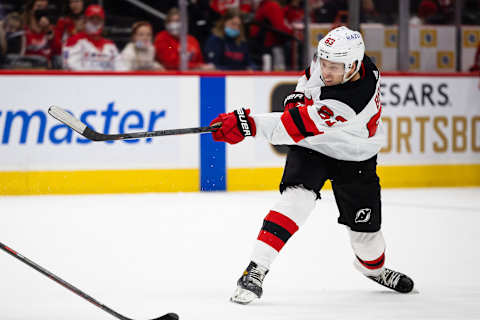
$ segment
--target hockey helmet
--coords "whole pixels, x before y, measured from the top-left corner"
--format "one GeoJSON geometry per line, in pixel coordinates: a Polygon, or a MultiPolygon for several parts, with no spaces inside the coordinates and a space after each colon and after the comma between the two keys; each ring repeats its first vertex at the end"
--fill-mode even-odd
{"type": "Polygon", "coordinates": [[[365,48],[364,42],[360,32],[352,30],[344,26],[342,26],[332,30],[323,38],[319,42],[317,49],[317,59],[324,59],[332,62],[344,64],[344,74],[342,83],[345,83],[359,71],[364,56],[365,48]],[[355,72],[348,77],[346,76],[356,61],[357,63],[355,72]]]}

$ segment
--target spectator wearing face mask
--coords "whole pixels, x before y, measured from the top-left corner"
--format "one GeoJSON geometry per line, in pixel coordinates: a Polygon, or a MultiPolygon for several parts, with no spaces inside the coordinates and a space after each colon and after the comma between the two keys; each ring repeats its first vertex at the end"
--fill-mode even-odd
{"type": "Polygon", "coordinates": [[[152,42],[153,42],[152,27],[150,23],[146,21],[135,22],[132,28],[132,41],[126,45],[121,54],[124,64],[128,70],[155,70],[162,71],[166,69],[162,65],[155,61],[155,49],[152,42]]]}
{"type": "Polygon", "coordinates": [[[85,31],[77,34],[69,38],[63,49],[64,67],[69,70],[80,71],[125,71],[126,69],[116,46],[111,40],[102,37],[103,27],[104,29],[105,14],[103,8],[98,5],[90,5],[85,11],[85,31]]]}
{"type": "MultiPolygon", "coordinates": [[[[154,44],[156,51],[156,60],[167,69],[172,70],[179,70],[180,66],[180,40],[179,38],[181,26],[179,9],[173,8],[168,11],[166,22],[166,30],[159,32],[156,37],[154,44]]],[[[199,43],[196,38],[187,34],[187,36],[188,69],[210,70],[214,68],[212,64],[205,64],[203,58],[199,43]]]]}
{"type": "Polygon", "coordinates": [[[26,48],[25,55],[44,60],[45,64],[49,63],[51,57],[52,51],[53,28],[51,24],[51,13],[48,9],[48,0],[33,0],[27,3],[24,18],[25,16],[26,29],[25,33],[26,41],[26,48]]]}
{"type": "Polygon", "coordinates": [[[84,16],[84,0],[66,0],[67,3],[64,16],[58,19],[55,29],[54,37],[53,42],[53,54],[57,55],[61,54],[62,48],[68,39],[70,37],[80,32],[84,31],[84,23],[85,25],[84,16]]]}
{"type": "Polygon", "coordinates": [[[244,70],[252,66],[251,65],[248,53],[248,47],[245,39],[244,30],[240,13],[240,11],[235,9],[231,9],[226,11],[226,12],[218,22],[207,42],[205,48],[205,55],[207,62],[210,62],[214,64],[216,69],[223,70],[244,70]]]}

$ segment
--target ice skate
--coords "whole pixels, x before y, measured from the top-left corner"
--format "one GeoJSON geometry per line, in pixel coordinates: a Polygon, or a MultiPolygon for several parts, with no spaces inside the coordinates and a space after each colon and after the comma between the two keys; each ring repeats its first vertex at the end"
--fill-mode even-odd
{"type": "Polygon", "coordinates": [[[233,302],[241,304],[247,304],[258,298],[262,297],[262,283],[265,276],[268,272],[267,268],[258,265],[252,261],[237,282],[237,287],[234,293],[230,299],[233,302]]]}
{"type": "Polygon", "coordinates": [[[414,286],[414,283],[412,279],[406,275],[396,271],[387,268],[383,268],[385,269],[377,276],[366,276],[376,282],[384,286],[394,290],[401,293],[407,293],[411,292],[414,286]]]}

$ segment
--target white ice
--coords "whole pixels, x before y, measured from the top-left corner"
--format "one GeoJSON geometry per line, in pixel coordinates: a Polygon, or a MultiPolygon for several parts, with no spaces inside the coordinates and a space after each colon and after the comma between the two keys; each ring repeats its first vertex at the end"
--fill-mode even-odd
{"type": "MultiPolygon", "coordinates": [[[[231,304],[229,299],[238,278],[249,261],[251,250],[265,215],[278,196],[275,192],[186,193],[164,194],[63,196],[0,197],[0,241],[89,294],[109,307],[132,319],[150,319],[171,311],[177,312],[182,320],[206,319],[223,320],[362,319],[480,319],[480,188],[439,189],[383,190],[383,228],[387,244],[387,266],[410,275],[415,280],[417,293],[404,295],[389,291],[359,274],[352,265],[353,257],[345,228],[336,223],[337,209],[331,191],[326,191],[306,224],[286,245],[265,280],[263,298],[247,306],[231,304]]],[[[2,251],[0,255],[0,320],[97,320],[114,318],[2,251]]]]}

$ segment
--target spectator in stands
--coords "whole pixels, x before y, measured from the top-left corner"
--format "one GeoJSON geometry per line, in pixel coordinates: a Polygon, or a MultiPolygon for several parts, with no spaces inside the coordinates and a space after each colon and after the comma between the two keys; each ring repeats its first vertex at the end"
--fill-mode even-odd
{"type": "Polygon", "coordinates": [[[378,12],[377,12],[375,4],[373,0],[362,0],[361,6],[360,17],[360,21],[363,23],[373,23],[380,22],[380,17],[378,12]]]}
{"type": "Polygon", "coordinates": [[[291,34],[292,30],[286,23],[284,8],[275,0],[263,0],[258,7],[254,17],[254,21],[256,25],[252,28],[251,32],[252,36],[256,36],[260,33],[262,28],[268,29],[265,35],[264,44],[265,48],[270,48],[275,45],[281,44],[284,42],[284,38],[282,34],[291,34]]]}
{"type": "Polygon", "coordinates": [[[434,16],[436,15],[438,11],[438,7],[435,1],[431,0],[422,0],[419,5],[418,7],[417,14],[412,16],[410,19],[410,24],[414,24],[419,25],[428,24],[429,20],[434,16]]]}
{"type": "Polygon", "coordinates": [[[426,20],[426,24],[444,25],[447,24],[454,24],[455,12],[454,0],[437,0],[438,2],[438,9],[435,14],[431,16],[426,20]]]}
{"type": "MultiPolygon", "coordinates": [[[[363,4],[363,8],[366,9],[366,15],[363,20],[361,16],[361,22],[366,21],[370,18],[376,19],[376,22],[382,23],[387,25],[391,25],[395,23],[397,19],[398,11],[398,1],[373,0],[373,7],[374,11],[372,16],[372,14],[370,6],[365,1],[363,4]],[[367,12],[370,11],[370,13],[367,12]]],[[[410,7],[412,8],[413,4],[411,3],[410,7]]],[[[367,0],[368,2],[372,0],[367,0]]]]}
{"type": "MultiPolygon", "coordinates": [[[[210,4],[210,0],[188,0],[188,17],[189,33],[197,39],[199,43],[201,48],[203,48],[207,39],[210,35],[212,29],[215,25],[216,22],[220,19],[221,15],[212,8],[210,4]]],[[[178,0],[176,0],[176,1],[178,5],[178,0]]]]}
{"type": "Polygon", "coordinates": [[[23,20],[20,14],[13,12],[8,14],[3,24],[4,37],[3,40],[3,51],[5,55],[19,55],[21,56],[25,54],[26,45],[25,32],[23,28],[23,20]]]}
{"type": "Polygon", "coordinates": [[[348,10],[347,0],[324,0],[322,1],[316,1],[312,7],[312,12],[313,10],[312,16],[313,22],[324,23],[332,23],[337,19],[340,12],[348,10]]]}
{"type": "Polygon", "coordinates": [[[224,15],[225,14],[227,10],[233,9],[237,9],[241,11],[243,13],[250,13],[253,11],[254,5],[254,0],[210,0],[210,4],[211,8],[220,14],[220,15],[224,15]]]}
{"type": "Polygon", "coordinates": [[[289,51],[287,43],[293,39],[292,30],[286,23],[284,8],[275,0],[263,0],[260,4],[255,13],[253,24],[250,30],[253,42],[250,45],[250,49],[254,55],[258,64],[258,57],[264,54],[273,54],[273,63],[274,69],[280,70],[285,69],[285,51],[289,51]]]}
{"type": "Polygon", "coordinates": [[[60,55],[63,47],[69,37],[78,33],[84,31],[85,20],[84,19],[84,6],[85,4],[83,0],[66,0],[67,4],[64,9],[65,15],[58,20],[55,29],[54,37],[53,42],[53,55],[60,55]]]}
{"type": "Polygon", "coordinates": [[[6,39],[6,34],[4,28],[4,21],[0,20],[0,67],[2,67],[5,63],[5,57],[7,48],[6,39]]]}
{"type": "Polygon", "coordinates": [[[304,10],[302,5],[301,0],[288,0],[285,9],[285,17],[289,25],[293,25],[299,23],[303,23],[304,15],[304,10]]]}
{"type": "MultiPolygon", "coordinates": [[[[205,42],[210,35],[212,29],[221,16],[219,13],[212,8],[211,4],[213,0],[187,0],[188,22],[188,33],[197,39],[202,49],[205,42]]],[[[149,0],[152,4],[158,10],[162,12],[168,13],[170,9],[177,8],[179,3],[178,0],[164,0],[160,1],[156,0],[149,0]]],[[[154,26],[158,30],[164,29],[162,23],[154,26]]]]}
{"type": "Polygon", "coordinates": [[[465,0],[463,4],[462,17],[462,24],[471,25],[480,25],[480,1],[478,0],[465,0]]]}
{"type": "MultiPolygon", "coordinates": [[[[177,8],[173,8],[168,11],[166,22],[166,30],[159,32],[156,37],[154,43],[156,51],[156,60],[167,69],[172,70],[179,70],[180,66],[180,40],[179,38],[181,26],[179,10],[177,8]]],[[[187,35],[188,68],[189,69],[211,70],[214,69],[213,64],[205,64],[203,58],[201,50],[197,39],[190,35],[187,35]]]]}
{"type": "Polygon", "coordinates": [[[47,65],[49,64],[52,51],[51,51],[53,35],[53,29],[51,22],[53,18],[51,13],[48,9],[48,0],[32,0],[27,3],[25,10],[25,16],[26,30],[25,34],[26,38],[26,48],[25,55],[34,57],[40,60],[47,65]]]}
{"type": "Polygon", "coordinates": [[[206,61],[214,64],[216,69],[223,70],[244,70],[251,67],[251,63],[249,59],[248,47],[246,41],[240,11],[235,9],[228,9],[217,23],[216,27],[212,30],[212,34],[206,42],[205,53],[206,61]]]}
{"type": "Polygon", "coordinates": [[[135,70],[153,70],[164,71],[165,69],[162,65],[155,61],[155,49],[153,45],[153,32],[152,25],[146,21],[135,22],[132,28],[132,37],[131,42],[128,43],[121,54],[124,63],[127,69],[132,71],[135,70]]]}
{"type": "Polygon", "coordinates": [[[72,36],[68,39],[66,44],[63,48],[64,65],[66,69],[77,71],[125,71],[126,69],[116,46],[112,41],[102,37],[105,19],[105,13],[102,7],[98,5],[89,5],[85,11],[85,31],[72,36]]]}
{"type": "Polygon", "coordinates": [[[480,41],[479,41],[476,52],[474,59],[474,64],[470,67],[469,71],[472,72],[476,72],[480,71],[480,41]]]}

